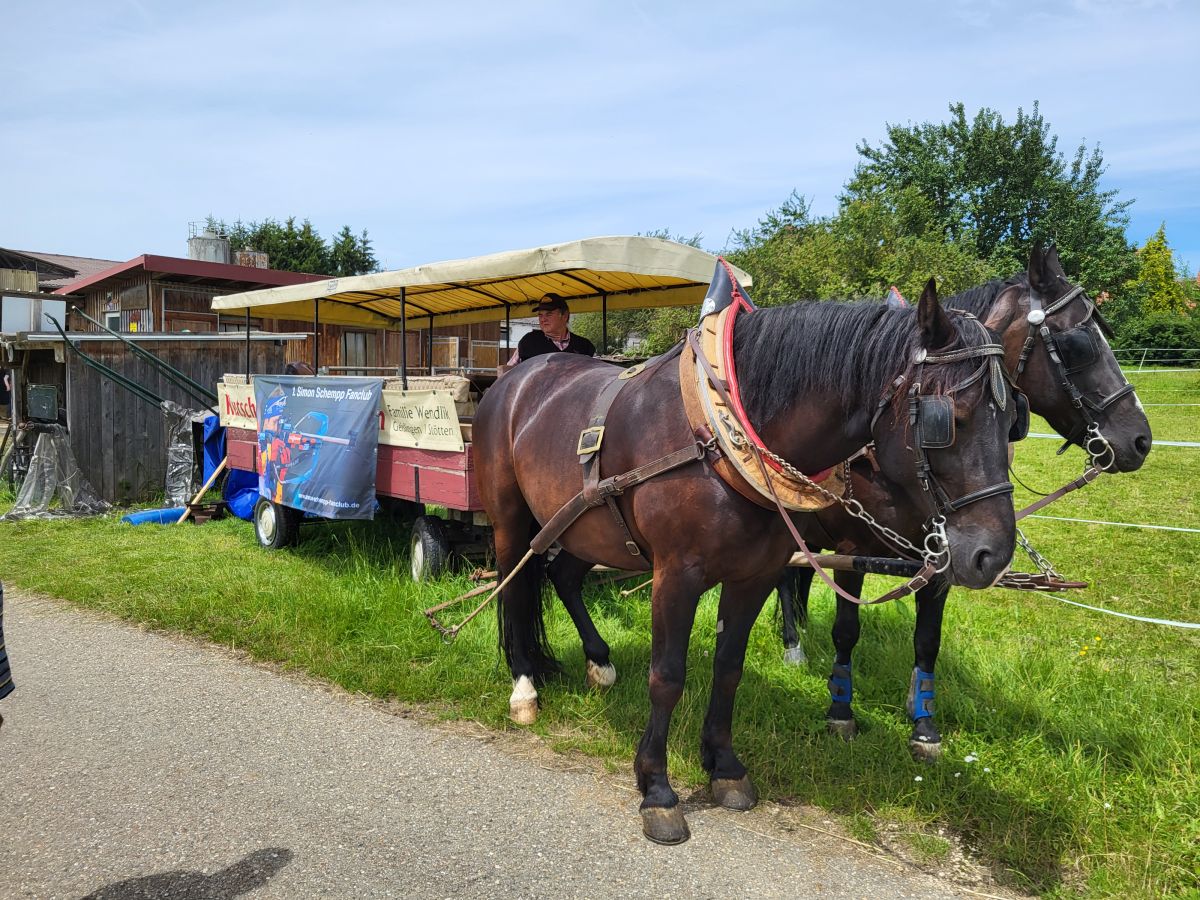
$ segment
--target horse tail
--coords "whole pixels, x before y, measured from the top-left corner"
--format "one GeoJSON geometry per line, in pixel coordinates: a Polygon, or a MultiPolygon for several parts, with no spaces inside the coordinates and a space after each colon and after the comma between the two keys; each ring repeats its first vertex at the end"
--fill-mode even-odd
{"type": "Polygon", "coordinates": [[[537,684],[549,676],[560,673],[562,669],[551,648],[547,637],[545,623],[545,606],[551,598],[550,584],[546,574],[545,556],[534,554],[502,592],[499,599],[499,643],[513,676],[529,675],[537,684]]]}

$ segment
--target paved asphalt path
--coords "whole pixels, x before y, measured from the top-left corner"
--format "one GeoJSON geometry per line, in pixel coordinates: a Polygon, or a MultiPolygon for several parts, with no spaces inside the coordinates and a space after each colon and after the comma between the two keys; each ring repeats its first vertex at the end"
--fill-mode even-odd
{"type": "Polygon", "coordinates": [[[618,780],[537,751],[532,738],[496,741],[412,721],[370,703],[241,661],[221,650],[149,632],[52,600],[34,598],[13,590],[7,595],[5,624],[17,691],[0,704],[0,898],[271,897],[921,897],[970,896],[946,883],[814,831],[782,829],[770,805],[740,816],[697,801],[689,816],[694,838],[678,848],[657,847],[641,837],[636,793],[618,780]]]}

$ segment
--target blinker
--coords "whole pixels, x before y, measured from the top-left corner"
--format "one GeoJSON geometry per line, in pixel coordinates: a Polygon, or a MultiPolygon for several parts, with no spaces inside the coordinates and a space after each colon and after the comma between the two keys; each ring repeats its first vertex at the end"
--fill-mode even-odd
{"type": "Polygon", "coordinates": [[[950,447],[954,444],[955,434],[954,402],[948,395],[918,396],[917,418],[916,427],[919,446],[925,449],[941,449],[950,447]]]}
{"type": "Polygon", "coordinates": [[[1015,392],[1016,419],[1010,428],[1008,439],[1009,443],[1013,443],[1023,440],[1028,436],[1030,424],[1030,410],[1027,397],[1022,392],[1015,392]]]}
{"type": "Polygon", "coordinates": [[[1054,338],[1058,351],[1068,374],[1080,371],[1089,367],[1098,361],[1099,352],[1090,327],[1085,324],[1058,334],[1054,338]]]}

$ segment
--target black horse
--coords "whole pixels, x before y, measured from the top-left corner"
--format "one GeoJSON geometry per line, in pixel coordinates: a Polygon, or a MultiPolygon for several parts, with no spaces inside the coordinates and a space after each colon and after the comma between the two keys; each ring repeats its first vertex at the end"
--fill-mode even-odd
{"type": "MultiPolygon", "coordinates": [[[[1151,447],[1149,423],[1104,337],[1108,329],[1096,307],[1066,278],[1056,251],[1034,249],[1027,272],[981,286],[949,299],[946,305],[973,313],[1002,337],[1007,370],[1034,410],[1071,443],[1085,449],[1093,465],[1105,472],[1127,472],[1139,469],[1151,447]]],[[[950,584],[943,578],[916,592],[915,658],[906,707],[914,723],[909,748],[917,757],[934,758],[940,752],[941,738],[934,720],[934,670],[941,643],[941,625],[950,584]]],[[[853,695],[851,656],[860,634],[859,606],[838,596],[832,633],[836,656],[828,684],[832,701],[826,716],[830,729],[849,739],[858,732],[851,705],[853,695]]],[[[908,503],[904,490],[862,458],[850,466],[850,492],[882,524],[910,537],[921,534],[922,511],[908,503]]],[[[842,508],[831,507],[814,515],[807,525],[805,537],[819,547],[848,554],[895,556],[897,548],[842,508]]],[[[811,569],[792,569],[779,585],[785,659],[798,664],[804,661],[797,626],[807,621],[807,599],[814,574],[811,569]]],[[[834,577],[840,588],[858,596],[863,585],[863,574],[839,571],[834,577]]]]}
{"type": "MultiPolygon", "coordinates": [[[[999,579],[1011,560],[1016,528],[1006,472],[1008,435],[1016,417],[1016,404],[1003,379],[983,377],[999,350],[978,321],[942,309],[931,281],[916,309],[888,310],[878,304],[804,304],[754,311],[739,317],[732,350],[737,370],[756,389],[744,395],[748,423],[772,452],[803,473],[835,466],[873,439],[880,468],[906,489],[909,506],[929,508],[929,532],[946,538],[940,564],[951,582],[983,588],[999,579]],[[910,439],[909,410],[925,410],[957,420],[954,446],[931,450],[910,439]],[[939,497],[962,500],[931,503],[931,484],[939,497]]],[[[721,583],[712,693],[702,732],[701,754],[717,803],[730,809],[748,809],[758,798],[744,766],[734,752],[730,723],[750,630],[795,545],[780,515],[750,501],[723,480],[703,456],[712,445],[692,430],[681,401],[680,366],[667,361],[648,369],[614,399],[604,424],[602,475],[625,473],[688,447],[699,448],[698,459],[615,495],[613,509],[593,507],[567,527],[549,574],[583,636],[589,667],[609,668],[609,654],[581,602],[582,578],[595,562],[622,568],[653,568],[650,715],[635,765],[645,835],[664,844],[686,840],[689,831],[668,778],[666,744],[672,712],[683,691],[687,648],[699,597],[721,583]]],[[[551,354],[523,364],[487,391],[475,418],[476,479],[494,529],[498,574],[505,580],[526,560],[532,534],[574,499],[582,483],[579,457],[589,412],[619,371],[603,363],[568,354],[551,354]]],[[[503,587],[499,615],[501,644],[513,678],[510,714],[521,723],[537,717],[537,681],[559,668],[545,638],[537,569],[528,566],[503,587]]]]}

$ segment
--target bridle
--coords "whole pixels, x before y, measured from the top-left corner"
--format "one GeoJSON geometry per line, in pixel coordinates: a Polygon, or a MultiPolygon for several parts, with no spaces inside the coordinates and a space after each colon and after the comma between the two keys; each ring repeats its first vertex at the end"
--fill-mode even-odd
{"type": "MultiPolygon", "coordinates": [[[[949,565],[949,548],[945,530],[948,516],[976,502],[1013,492],[1014,488],[1010,481],[1000,482],[952,499],[933,471],[927,450],[949,449],[954,443],[954,395],[983,379],[987,380],[991,396],[1002,411],[1008,408],[1010,381],[1002,363],[1005,353],[1003,346],[992,341],[990,332],[970,313],[962,313],[963,318],[972,322],[983,331],[987,339],[985,343],[940,354],[930,354],[923,347],[914,354],[915,371],[912,376],[907,400],[909,425],[915,437],[913,444],[918,480],[933,510],[926,527],[923,554],[927,561],[937,560],[936,572],[944,572],[949,565]],[[981,359],[980,364],[973,373],[944,392],[935,395],[921,394],[925,366],[959,363],[971,359],[981,359]]],[[[872,437],[878,420],[908,377],[900,376],[881,400],[870,423],[872,437]]],[[[1027,406],[1017,406],[1028,416],[1027,406]]]]}
{"type": "Polygon", "coordinates": [[[1019,381],[1038,338],[1044,344],[1061,387],[1069,397],[1080,418],[1080,426],[1071,432],[1058,452],[1062,453],[1072,444],[1077,443],[1084,449],[1094,467],[1104,472],[1115,460],[1114,450],[1099,428],[1099,416],[1123,397],[1134,392],[1134,385],[1128,382],[1108,396],[1095,402],[1077,388],[1071,378],[1072,373],[1082,371],[1096,364],[1098,359],[1089,324],[1094,315],[1102,331],[1108,330],[1101,315],[1081,286],[1076,286],[1046,307],[1031,284],[1028,291],[1030,306],[1026,319],[1029,327],[1013,378],[1014,383],[1019,381]],[[1048,317],[1068,306],[1076,297],[1081,297],[1087,306],[1087,314],[1079,325],[1055,335],[1047,323],[1048,317]]]}

